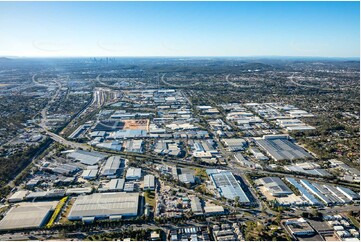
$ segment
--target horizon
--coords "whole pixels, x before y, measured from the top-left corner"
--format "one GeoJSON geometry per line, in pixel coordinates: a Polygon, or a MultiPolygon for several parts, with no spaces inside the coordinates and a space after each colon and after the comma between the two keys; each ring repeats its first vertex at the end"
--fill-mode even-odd
{"type": "Polygon", "coordinates": [[[162,58],[167,59],[165,58],[173,59],[177,58],[194,59],[198,59],[196,58],[203,59],[276,59],[274,60],[281,59],[333,59],[352,60],[356,60],[360,61],[360,57],[354,56],[356,57],[352,57],[344,56],[346,57],[322,56],[278,56],[274,55],[274,56],[268,55],[270,56],[0,56],[0,58],[13,59],[47,59],[45,58],[54,59],[60,59],[93,58],[104,58],[125,59],[129,58],[136,59],[150,59],[152,58],[157,59],[157,58],[161,59],[162,58]]]}
{"type": "Polygon", "coordinates": [[[167,57],[248,57],[281,56],[319,58],[360,58],[360,2],[354,2],[20,2],[0,2],[0,29],[3,33],[0,43],[0,56],[35,57],[167,57]]]}

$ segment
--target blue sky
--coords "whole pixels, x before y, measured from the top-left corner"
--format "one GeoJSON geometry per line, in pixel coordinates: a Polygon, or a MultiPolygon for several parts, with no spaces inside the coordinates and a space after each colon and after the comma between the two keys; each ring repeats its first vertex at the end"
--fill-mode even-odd
{"type": "Polygon", "coordinates": [[[360,50],[360,2],[0,2],[0,56],[301,56],[336,57],[358,57],[360,50]]]}

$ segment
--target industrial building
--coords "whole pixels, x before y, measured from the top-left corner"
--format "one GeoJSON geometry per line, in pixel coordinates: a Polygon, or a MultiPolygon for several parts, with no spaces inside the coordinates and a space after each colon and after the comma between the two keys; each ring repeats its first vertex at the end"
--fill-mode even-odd
{"type": "Polygon", "coordinates": [[[196,196],[192,196],[190,197],[191,201],[191,209],[194,215],[203,215],[204,213],[200,199],[196,196]]]}
{"type": "Polygon", "coordinates": [[[123,145],[124,145],[125,151],[129,152],[138,153],[142,153],[144,152],[143,147],[143,143],[145,143],[141,140],[126,140],[123,145]]]}
{"type": "Polygon", "coordinates": [[[193,156],[196,157],[210,158],[211,157],[215,154],[218,154],[218,150],[214,148],[214,141],[212,140],[204,140],[202,141],[195,141],[193,147],[193,156]]]}
{"type": "Polygon", "coordinates": [[[242,203],[250,203],[250,200],[232,173],[228,171],[219,171],[212,169],[208,169],[207,172],[216,189],[217,189],[220,195],[220,196],[225,197],[225,198],[234,200],[236,198],[234,197],[239,197],[239,202],[242,203]]]}
{"type": "Polygon", "coordinates": [[[30,192],[26,197],[27,200],[40,199],[50,199],[63,197],[65,194],[65,190],[63,189],[51,189],[53,190],[43,191],[30,192]]]}
{"type": "Polygon", "coordinates": [[[73,152],[72,152],[67,155],[69,159],[70,158],[76,160],[84,164],[89,165],[94,165],[98,163],[99,161],[103,160],[106,156],[97,152],[92,152],[81,150],[77,150],[73,152]]]}
{"type": "Polygon", "coordinates": [[[155,190],[155,179],[154,175],[146,175],[144,178],[144,182],[143,189],[146,190],[155,190]]]}
{"type": "Polygon", "coordinates": [[[305,198],[310,205],[318,206],[323,205],[309,192],[299,183],[293,178],[291,178],[287,177],[286,180],[299,190],[299,191],[304,199],[305,198]]]}
{"type": "Polygon", "coordinates": [[[307,153],[304,149],[289,141],[287,136],[275,135],[264,135],[263,138],[255,138],[256,144],[260,147],[270,156],[276,161],[285,160],[294,160],[299,159],[312,158],[311,154],[307,153]]]}
{"type": "Polygon", "coordinates": [[[241,153],[236,153],[234,156],[235,160],[237,161],[243,166],[251,168],[261,168],[261,166],[260,165],[250,161],[244,157],[241,153]]]}
{"type": "Polygon", "coordinates": [[[305,180],[301,179],[303,180],[300,180],[301,184],[309,191],[316,196],[323,202],[327,205],[328,205],[332,204],[331,200],[328,198],[323,194],[312,184],[309,181],[305,180]]]}
{"type": "Polygon", "coordinates": [[[68,188],[66,191],[66,195],[81,195],[88,194],[92,193],[93,189],[92,187],[79,187],[77,188],[68,188]]]}
{"type": "Polygon", "coordinates": [[[125,179],[112,179],[103,187],[98,189],[99,192],[119,192],[124,190],[125,179]]]}
{"type": "Polygon", "coordinates": [[[137,193],[113,192],[115,193],[95,193],[90,195],[80,196],[77,198],[72,207],[68,216],[68,220],[81,220],[90,222],[96,219],[108,219],[125,217],[134,216],[138,216],[139,198],[139,194],[137,193]]]}
{"type": "Polygon", "coordinates": [[[267,191],[273,196],[276,197],[280,197],[287,196],[293,194],[293,193],[282,180],[278,177],[265,177],[257,180],[258,183],[266,187],[267,191]]]}
{"type": "Polygon", "coordinates": [[[195,183],[195,179],[193,174],[187,173],[183,173],[179,175],[178,174],[178,178],[180,182],[187,184],[193,184],[195,183]]]}
{"type": "Polygon", "coordinates": [[[179,147],[179,143],[172,140],[160,140],[158,141],[157,141],[154,147],[154,152],[160,155],[167,155],[174,156],[178,156],[181,154],[181,150],[179,147]]]}
{"type": "Polygon", "coordinates": [[[345,187],[342,187],[338,186],[337,189],[344,195],[348,198],[353,201],[358,200],[360,200],[360,198],[359,194],[358,194],[354,192],[350,189],[345,187]]]}
{"type": "Polygon", "coordinates": [[[301,218],[297,219],[290,219],[284,222],[286,227],[292,235],[297,236],[302,236],[315,234],[316,232],[305,219],[301,218]]]}
{"type": "Polygon", "coordinates": [[[111,132],[108,137],[108,139],[123,139],[138,138],[142,138],[147,137],[147,131],[139,129],[140,130],[134,129],[136,130],[132,130],[128,129],[129,130],[120,130],[115,132],[111,132]]]}
{"type": "Polygon", "coordinates": [[[237,138],[234,138],[230,139],[222,139],[222,141],[225,145],[229,151],[233,152],[237,151],[241,151],[244,150],[247,143],[244,139],[237,138]]]}
{"type": "Polygon", "coordinates": [[[84,170],[81,176],[82,176],[82,178],[89,180],[95,179],[97,176],[98,170],[84,170]]]}
{"type": "Polygon", "coordinates": [[[265,161],[270,159],[262,153],[259,149],[255,147],[251,147],[249,150],[257,160],[265,161]]]}
{"type": "Polygon", "coordinates": [[[79,167],[72,165],[66,164],[62,164],[60,165],[50,169],[52,172],[65,175],[73,174],[77,172],[78,170],[79,172],[79,167]]]}
{"type": "Polygon", "coordinates": [[[20,202],[24,200],[27,195],[28,195],[29,191],[25,190],[22,190],[15,192],[8,200],[9,203],[20,202]]]}
{"type": "Polygon", "coordinates": [[[120,170],[125,167],[125,160],[123,159],[119,156],[112,156],[108,158],[102,169],[101,174],[103,176],[109,177],[112,178],[117,176],[120,174],[120,170]]]}
{"type": "Polygon", "coordinates": [[[12,207],[6,214],[4,218],[0,222],[0,230],[22,229],[29,228],[38,228],[44,226],[50,217],[58,202],[57,200],[52,202],[44,202],[24,203],[20,203],[16,206],[12,207]]]}
{"type": "Polygon", "coordinates": [[[139,180],[141,177],[141,168],[135,168],[132,167],[128,168],[126,175],[126,180],[139,180]]]}

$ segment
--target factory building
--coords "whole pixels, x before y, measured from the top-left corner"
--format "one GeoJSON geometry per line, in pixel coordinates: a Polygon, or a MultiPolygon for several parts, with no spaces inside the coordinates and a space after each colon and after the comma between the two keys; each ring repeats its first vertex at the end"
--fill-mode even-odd
{"type": "Polygon", "coordinates": [[[135,168],[132,167],[128,168],[126,175],[126,180],[139,180],[141,177],[141,168],[135,168]]]}
{"type": "Polygon", "coordinates": [[[98,170],[84,170],[81,176],[82,176],[82,178],[89,180],[95,179],[97,176],[98,170]]]}
{"type": "Polygon", "coordinates": [[[25,190],[22,190],[15,192],[8,200],[9,203],[19,202],[23,201],[26,197],[28,195],[29,191],[25,190]]]}
{"type": "Polygon", "coordinates": [[[244,139],[234,138],[230,139],[222,139],[222,141],[225,145],[229,151],[233,152],[245,150],[244,149],[247,143],[244,139]]]}
{"type": "Polygon", "coordinates": [[[312,194],[293,178],[291,178],[287,177],[286,180],[299,190],[303,198],[305,198],[307,202],[311,205],[318,206],[322,205],[312,194]]]}
{"type": "Polygon", "coordinates": [[[142,153],[144,152],[143,147],[143,143],[145,143],[141,140],[126,140],[124,143],[124,145],[125,151],[129,152],[138,153],[142,153]]]}
{"type": "Polygon", "coordinates": [[[216,189],[217,189],[220,195],[220,196],[225,197],[225,198],[234,200],[237,197],[239,197],[239,202],[242,203],[250,203],[250,200],[236,179],[231,172],[227,171],[219,171],[212,169],[208,169],[207,172],[216,189]]]}
{"type": "Polygon", "coordinates": [[[301,179],[303,180],[300,180],[301,184],[309,191],[316,196],[323,202],[327,205],[328,205],[332,204],[331,200],[328,198],[323,194],[314,186],[309,182],[309,181],[301,179]]]}
{"type": "Polygon", "coordinates": [[[103,160],[106,156],[102,154],[96,152],[92,152],[81,150],[77,150],[75,151],[70,153],[66,156],[69,158],[79,161],[84,164],[89,165],[94,165],[98,163],[99,161],[103,160]]]}
{"type": "Polygon", "coordinates": [[[350,189],[345,187],[342,187],[338,186],[337,189],[344,195],[349,199],[353,201],[358,200],[360,200],[360,198],[359,194],[358,194],[354,192],[350,189]]]}
{"type": "Polygon", "coordinates": [[[179,175],[178,174],[178,178],[180,182],[187,184],[193,184],[195,183],[195,179],[193,174],[187,173],[183,173],[179,175]]]}
{"type": "Polygon", "coordinates": [[[287,136],[275,135],[264,135],[263,138],[255,138],[256,144],[260,147],[270,156],[276,161],[285,160],[294,160],[299,159],[312,158],[311,154],[307,153],[304,149],[289,141],[287,136]]]}
{"type": "Polygon", "coordinates": [[[155,179],[154,175],[146,175],[144,178],[144,184],[143,189],[146,190],[153,190],[151,191],[155,190],[155,179]]]}
{"type": "Polygon", "coordinates": [[[267,190],[272,196],[276,197],[280,197],[287,196],[293,194],[293,193],[282,180],[278,177],[264,177],[266,178],[261,178],[257,180],[261,185],[265,186],[267,190]]]}
{"type": "Polygon", "coordinates": [[[103,167],[102,172],[101,170],[101,175],[104,176],[111,178],[116,177],[120,174],[120,170],[125,167],[124,166],[125,160],[123,159],[119,156],[113,156],[109,157],[103,167]]]}
{"type": "Polygon", "coordinates": [[[114,193],[95,193],[90,195],[80,196],[77,198],[72,207],[68,216],[68,220],[81,220],[90,222],[96,219],[108,219],[125,217],[138,216],[139,198],[139,193],[134,193],[116,192],[114,193]]]}
{"type": "Polygon", "coordinates": [[[52,202],[42,202],[24,203],[20,203],[16,206],[12,207],[6,214],[4,218],[0,222],[0,230],[24,229],[33,228],[39,228],[45,225],[50,217],[58,202],[57,200],[52,202]]]}
{"type": "Polygon", "coordinates": [[[191,208],[194,215],[203,215],[204,213],[200,199],[196,196],[192,196],[191,199],[191,208]]]}

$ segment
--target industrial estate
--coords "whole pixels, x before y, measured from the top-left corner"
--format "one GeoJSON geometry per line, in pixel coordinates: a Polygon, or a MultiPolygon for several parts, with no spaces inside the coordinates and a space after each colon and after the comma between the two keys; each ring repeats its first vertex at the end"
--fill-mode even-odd
{"type": "Polygon", "coordinates": [[[359,240],[360,203],[359,112],[359,62],[334,60],[287,60],[201,59],[162,58],[156,59],[96,58],[48,59],[20,59],[2,58],[0,62],[0,149],[1,175],[0,240],[148,240],[191,241],[281,240],[352,241],[359,240]]]}

